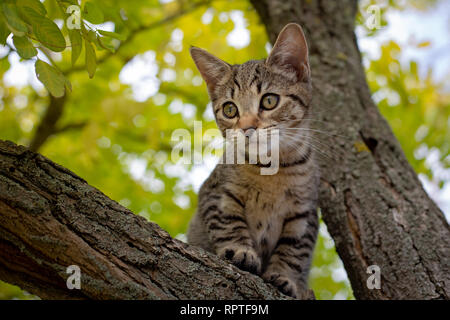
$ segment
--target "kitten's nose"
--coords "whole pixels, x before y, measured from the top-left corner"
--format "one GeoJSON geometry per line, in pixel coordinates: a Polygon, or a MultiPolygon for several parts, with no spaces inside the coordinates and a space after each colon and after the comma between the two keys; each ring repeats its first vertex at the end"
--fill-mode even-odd
{"type": "Polygon", "coordinates": [[[252,126],[244,128],[241,129],[243,130],[246,137],[250,137],[256,129],[256,127],[252,126]]]}

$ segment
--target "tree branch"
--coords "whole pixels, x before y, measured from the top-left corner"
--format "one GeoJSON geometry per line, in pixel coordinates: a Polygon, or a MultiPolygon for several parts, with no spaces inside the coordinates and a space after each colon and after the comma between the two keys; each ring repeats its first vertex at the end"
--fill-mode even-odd
{"type": "Polygon", "coordinates": [[[78,130],[83,128],[89,123],[85,121],[83,122],[79,122],[69,123],[63,126],[56,128],[54,134],[60,133],[72,130],[78,130]]]}
{"type": "MultiPolygon", "coordinates": [[[[158,226],[131,212],[106,196],[70,171],[23,147],[0,140],[0,279],[19,286],[45,299],[268,299],[289,299],[271,285],[264,283],[261,278],[241,270],[227,263],[216,256],[172,238],[158,226]],[[81,270],[81,290],[69,290],[66,286],[66,267],[77,264],[81,270]]],[[[313,299],[312,291],[307,291],[303,298],[313,299]]]]}
{"type": "Polygon", "coordinates": [[[39,124],[34,135],[29,147],[33,151],[38,151],[42,145],[46,142],[49,137],[56,132],[56,125],[58,121],[61,117],[63,113],[64,107],[66,100],[66,95],[60,98],[56,98],[50,95],[49,96],[49,104],[40,123],[39,124]]]}

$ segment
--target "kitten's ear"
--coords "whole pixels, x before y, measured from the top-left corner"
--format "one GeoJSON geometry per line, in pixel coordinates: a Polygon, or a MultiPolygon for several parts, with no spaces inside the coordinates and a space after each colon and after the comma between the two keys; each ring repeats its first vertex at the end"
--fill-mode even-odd
{"type": "Polygon", "coordinates": [[[294,72],[297,76],[298,81],[308,82],[310,77],[310,71],[308,57],[308,49],[305,37],[301,27],[295,23],[289,23],[281,31],[269,56],[266,61],[268,66],[274,68],[281,68],[284,72],[289,71],[294,72]]]}
{"type": "Polygon", "coordinates": [[[226,74],[231,72],[231,68],[230,65],[218,58],[204,50],[193,46],[190,49],[190,53],[196,65],[207,85],[209,91],[211,92],[220,80],[224,78],[226,74]]]}

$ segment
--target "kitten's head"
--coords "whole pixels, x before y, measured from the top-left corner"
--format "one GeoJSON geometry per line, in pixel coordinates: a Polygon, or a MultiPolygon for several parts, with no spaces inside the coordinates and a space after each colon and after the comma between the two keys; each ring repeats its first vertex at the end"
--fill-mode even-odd
{"type": "Polygon", "coordinates": [[[207,85],[208,90],[212,103],[217,125],[224,135],[226,129],[241,129],[245,131],[249,129],[278,128],[283,137],[283,132],[289,133],[289,128],[305,127],[312,90],[308,57],[308,50],[305,37],[300,26],[291,22],[281,31],[273,48],[268,58],[264,60],[252,60],[240,65],[230,65],[202,49],[191,46],[190,52],[195,63],[207,85]]]}

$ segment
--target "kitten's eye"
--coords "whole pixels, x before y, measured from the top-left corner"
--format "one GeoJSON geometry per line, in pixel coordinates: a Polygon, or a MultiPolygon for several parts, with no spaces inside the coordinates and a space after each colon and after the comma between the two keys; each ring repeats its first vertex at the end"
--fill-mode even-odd
{"type": "Polygon", "coordinates": [[[270,110],[274,109],[278,104],[279,100],[279,96],[275,94],[266,94],[262,97],[260,105],[262,109],[270,110]]]}
{"type": "Polygon", "coordinates": [[[226,102],[223,106],[223,114],[228,118],[233,118],[238,114],[238,110],[235,104],[231,102],[226,102]]]}

